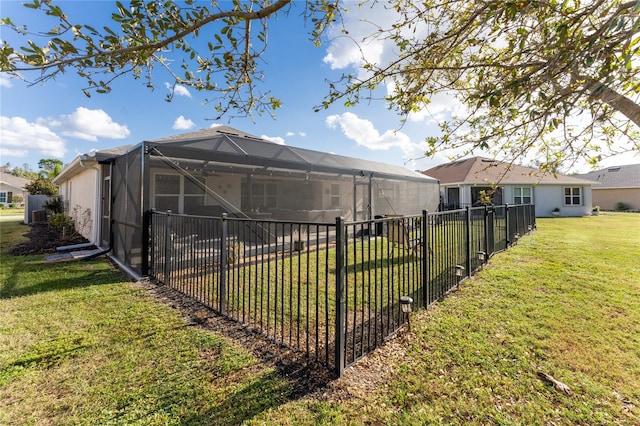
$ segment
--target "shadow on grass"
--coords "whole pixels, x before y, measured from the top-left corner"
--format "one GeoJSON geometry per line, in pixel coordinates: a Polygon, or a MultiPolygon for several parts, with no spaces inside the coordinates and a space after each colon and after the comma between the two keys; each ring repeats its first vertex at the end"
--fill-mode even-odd
{"type": "Polygon", "coordinates": [[[39,259],[30,261],[24,258],[19,258],[4,267],[11,268],[6,272],[7,278],[0,288],[0,299],[25,296],[41,293],[98,285],[113,284],[124,279],[111,269],[95,270],[84,270],[76,263],[67,262],[55,264],[45,262],[39,259]],[[30,282],[26,281],[29,273],[47,274],[49,278],[45,279],[35,278],[30,282]]]}
{"type": "Polygon", "coordinates": [[[287,382],[283,380],[277,372],[271,372],[255,379],[245,386],[241,386],[227,396],[222,403],[203,412],[188,415],[180,420],[180,425],[238,425],[257,416],[263,412],[276,408],[290,400],[289,394],[290,386],[287,382]]]}
{"type": "Polygon", "coordinates": [[[191,325],[219,333],[228,339],[236,342],[260,360],[263,366],[272,367],[272,371],[261,376],[246,386],[240,386],[222,403],[204,413],[196,413],[184,419],[180,424],[188,425],[195,424],[240,424],[266,411],[277,407],[290,401],[296,400],[325,387],[337,377],[325,367],[309,360],[303,352],[284,347],[242,324],[219,315],[206,306],[170,287],[148,283],[148,290],[164,303],[178,309],[191,325]],[[199,318],[199,314],[207,312],[206,319],[199,318]]]}

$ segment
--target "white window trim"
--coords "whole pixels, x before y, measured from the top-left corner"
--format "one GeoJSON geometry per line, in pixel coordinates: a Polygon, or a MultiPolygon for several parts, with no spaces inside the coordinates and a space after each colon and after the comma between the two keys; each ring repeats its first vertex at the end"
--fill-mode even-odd
{"type": "Polygon", "coordinates": [[[156,197],[178,197],[178,212],[174,212],[172,213],[184,214],[184,204],[185,198],[190,197],[205,197],[205,194],[185,194],[185,176],[179,173],[175,173],[159,171],[153,173],[152,186],[153,195],[152,200],[152,208],[156,208],[156,197]],[[156,191],[156,175],[169,176],[177,176],[180,178],[180,182],[179,193],[173,194],[158,194],[156,191]]]}
{"type": "Polygon", "coordinates": [[[534,192],[533,187],[529,186],[516,186],[514,187],[513,188],[513,203],[517,205],[518,204],[534,204],[534,192]],[[522,194],[522,190],[525,189],[529,189],[530,191],[530,196],[529,194],[530,202],[528,203],[518,203],[516,202],[516,198],[520,198],[521,202],[524,197],[522,194]],[[519,196],[516,195],[516,190],[521,190],[519,196]]]}
{"type": "Polygon", "coordinates": [[[563,187],[563,206],[566,207],[579,207],[584,205],[584,188],[579,186],[565,186],[567,187],[563,187]],[[574,196],[575,196],[573,192],[574,189],[578,189],[579,193],[579,203],[574,205],[573,200],[574,196]],[[566,193],[567,188],[571,190],[571,195],[569,195],[569,198],[573,201],[569,204],[566,203],[566,201],[567,196],[566,193]]]}

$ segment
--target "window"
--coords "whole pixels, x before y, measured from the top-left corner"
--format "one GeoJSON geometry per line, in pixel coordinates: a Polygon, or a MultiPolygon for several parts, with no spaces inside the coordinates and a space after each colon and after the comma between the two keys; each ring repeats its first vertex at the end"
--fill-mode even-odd
{"type": "Polygon", "coordinates": [[[154,179],[154,192],[155,208],[160,211],[165,211],[170,210],[175,213],[187,213],[195,211],[200,206],[204,205],[204,192],[203,185],[193,181],[189,178],[185,179],[185,176],[174,174],[155,174],[154,179]]]}
{"type": "Polygon", "coordinates": [[[503,192],[501,187],[494,188],[490,187],[471,187],[471,200],[473,206],[482,206],[489,196],[490,200],[490,204],[499,205],[503,204],[503,192]]]}
{"type": "Polygon", "coordinates": [[[242,183],[241,189],[242,195],[241,205],[243,210],[253,210],[258,209],[273,208],[277,207],[277,183],[253,182],[250,188],[252,193],[248,194],[249,185],[246,183],[242,183]]]}
{"type": "Polygon", "coordinates": [[[533,192],[531,187],[514,187],[514,204],[532,204],[532,194],[533,192]]]}
{"type": "Polygon", "coordinates": [[[3,191],[0,191],[0,204],[4,204],[8,202],[7,197],[7,192],[3,191]]]}
{"type": "Polygon", "coordinates": [[[564,189],[564,204],[567,206],[578,206],[582,205],[581,194],[581,187],[568,187],[564,189]]]}

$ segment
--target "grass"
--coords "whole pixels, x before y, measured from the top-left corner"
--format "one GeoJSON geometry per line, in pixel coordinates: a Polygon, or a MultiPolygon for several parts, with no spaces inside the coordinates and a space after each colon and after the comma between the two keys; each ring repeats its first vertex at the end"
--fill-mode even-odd
{"type": "Polygon", "coordinates": [[[23,207],[19,208],[10,208],[6,207],[8,208],[0,208],[0,220],[2,217],[9,216],[24,216],[25,210],[23,207]]]}
{"type": "Polygon", "coordinates": [[[45,264],[40,256],[14,258],[5,254],[9,244],[17,242],[26,227],[4,221],[0,227],[2,265],[0,278],[0,424],[436,424],[640,424],[640,416],[640,222],[640,215],[602,214],[596,217],[538,220],[538,230],[521,240],[517,246],[492,258],[490,265],[435,307],[412,315],[412,333],[405,332],[356,365],[323,392],[292,400],[290,384],[225,337],[188,326],[175,310],[163,305],[138,286],[125,280],[104,261],[45,264]],[[562,394],[539,379],[538,371],[550,374],[573,389],[573,395],[562,394]]]}
{"type": "Polygon", "coordinates": [[[7,255],[8,246],[19,241],[27,226],[4,222],[0,229],[2,266],[0,280],[0,425],[42,424],[236,424],[284,401],[288,391],[285,382],[238,345],[217,334],[196,329],[188,325],[176,311],[160,303],[139,286],[123,279],[122,275],[104,260],[48,264],[39,256],[14,257],[7,255]]]}

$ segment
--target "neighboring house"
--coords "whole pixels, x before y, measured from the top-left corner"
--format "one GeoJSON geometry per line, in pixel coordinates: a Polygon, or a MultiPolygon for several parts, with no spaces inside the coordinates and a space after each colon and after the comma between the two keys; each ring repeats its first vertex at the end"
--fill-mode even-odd
{"type": "Polygon", "coordinates": [[[134,274],[146,275],[148,228],[144,225],[151,209],[189,215],[219,216],[224,212],[236,217],[287,221],[334,222],[339,216],[349,220],[367,220],[379,215],[396,214],[420,214],[422,210],[436,210],[439,200],[439,189],[437,180],[403,167],[272,143],[229,127],[221,126],[208,129],[93,153],[76,158],[55,180],[70,212],[90,212],[91,231],[82,234],[99,246],[111,249],[112,257],[134,274]]]}
{"type": "Polygon", "coordinates": [[[640,210],[640,164],[615,166],[575,176],[598,183],[593,188],[593,204],[605,210],[614,210],[618,208],[618,203],[623,203],[626,208],[630,210],[640,210]]]}
{"type": "Polygon", "coordinates": [[[440,165],[423,172],[427,175],[439,179],[441,188],[441,202],[445,209],[482,205],[482,194],[490,194],[492,204],[520,204],[533,203],[536,207],[536,215],[540,217],[552,216],[552,210],[559,207],[561,216],[584,216],[592,214],[592,188],[593,182],[573,176],[544,174],[540,170],[481,157],[474,157],[440,165]]]}
{"type": "Polygon", "coordinates": [[[28,192],[25,187],[31,180],[11,175],[4,172],[0,172],[0,205],[7,206],[8,204],[13,202],[13,197],[19,194],[22,198],[22,202],[25,202],[28,192]]]}

